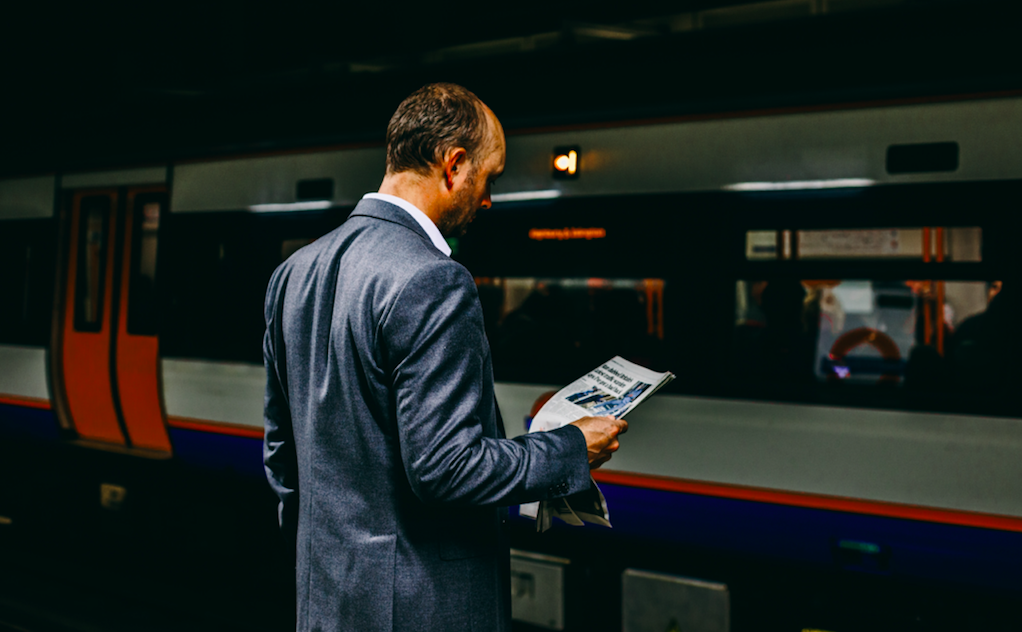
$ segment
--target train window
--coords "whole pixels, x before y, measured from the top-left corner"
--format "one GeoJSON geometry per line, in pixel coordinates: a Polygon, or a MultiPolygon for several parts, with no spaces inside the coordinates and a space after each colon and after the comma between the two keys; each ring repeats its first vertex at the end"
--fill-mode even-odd
{"type": "MultiPolygon", "coordinates": [[[[39,253],[33,251],[33,243],[18,243],[12,240],[4,239],[0,243],[0,292],[0,341],[6,341],[10,338],[18,338],[10,335],[28,326],[31,317],[30,306],[31,275],[33,263],[38,259],[39,253]]],[[[3,225],[3,231],[11,230],[8,225],[3,225]]]]}
{"type": "Polygon", "coordinates": [[[138,195],[135,199],[134,207],[131,263],[132,269],[129,288],[130,296],[128,312],[128,332],[137,335],[157,335],[157,313],[155,288],[158,236],[161,214],[166,197],[163,193],[138,195]]]}
{"type": "Polygon", "coordinates": [[[90,196],[81,199],[75,306],[75,327],[76,331],[97,332],[102,328],[102,309],[104,297],[106,255],[108,244],[108,225],[111,206],[110,196],[90,196]]]}
{"type": "Polygon", "coordinates": [[[28,320],[29,316],[28,310],[29,306],[28,297],[30,282],[31,263],[33,258],[32,245],[9,244],[0,251],[0,260],[3,264],[0,280],[0,292],[3,308],[0,318],[4,324],[20,324],[28,320]]]}
{"type": "Polygon", "coordinates": [[[51,319],[55,254],[54,223],[51,219],[39,220],[13,220],[0,223],[0,344],[46,345],[49,339],[51,319]]]}
{"type": "Polygon", "coordinates": [[[829,230],[751,230],[746,233],[746,258],[750,260],[797,259],[803,260],[824,259],[917,259],[956,262],[978,262],[982,260],[982,230],[977,227],[925,227],[921,228],[894,228],[829,230]]]}
{"type": "Polygon", "coordinates": [[[200,213],[168,213],[163,219],[160,261],[160,295],[163,301],[160,313],[161,351],[165,357],[182,357],[262,364],[262,343],[265,327],[263,309],[268,280],[281,262],[303,246],[337,228],[346,218],[352,207],[332,207],[321,211],[270,213],[233,212],[200,213]]]}
{"type": "Polygon", "coordinates": [[[258,363],[262,360],[261,344],[264,325],[262,309],[267,281],[279,255],[279,237],[275,241],[274,250],[267,253],[273,259],[262,266],[258,254],[258,234],[253,230],[251,214],[170,214],[165,217],[163,251],[160,256],[161,276],[161,294],[165,302],[160,322],[161,350],[166,357],[183,357],[258,363]]]}
{"type": "Polygon", "coordinates": [[[666,368],[664,300],[666,283],[661,279],[546,278],[520,277],[477,277],[476,281],[493,355],[495,376],[500,380],[557,383],[569,381],[590,366],[617,354],[654,369],[666,368]]]}
{"type": "Polygon", "coordinates": [[[739,280],[736,284],[736,307],[731,373],[752,382],[809,386],[855,384],[971,395],[1007,394],[1018,371],[1013,354],[1004,353],[1004,342],[1013,336],[1011,320],[1017,310],[1014,287],[1006,291],[1003,282],[923,280],[889,281],[861,280],[739,280]]]}

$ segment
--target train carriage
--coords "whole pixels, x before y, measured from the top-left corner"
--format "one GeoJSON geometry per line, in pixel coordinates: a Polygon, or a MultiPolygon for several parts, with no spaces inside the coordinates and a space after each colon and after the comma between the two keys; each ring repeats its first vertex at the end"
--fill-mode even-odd
{"type": "MultiPolygon", "coordinates": [[[[498,399],[511,436],[523,433],[536,400],[616,354],[679,377],[633,414],[621,451],[595,476],[607,497],[614,529],[558,527],[542,535],[524,518],[513,521],[519,625],[563,629],[617,629],[633,615],[635,587],[660,577],[693,577],[710,587],[698,602],[725,600],[717,623],[737,629],[902,625],[919,617],[953,626],[967,615],[997,621],[1022,583],[1022,405],[1013,397],[1019,344],[1011,323],[1018,304],[1017,209],[1022,189],[1022,97],[1001,94],[510,132],[505,175],[465,236],[450,240],[455,256],[476,278],[493,356],[498,399]],[[613,551],[602,565],[593,564],[592,550],[613,551]]],[[[82,543],[99,542],[120,550],[117,569],[160,551],[154,573],[179,580],[209,562],[212,582],[246,604],[257,578],[288,582],[287,558],[273,532],[274,506],[262,473],[262,302],[269,274],[290,254],[341,224],[363,193],[376,190],[385,168],[382,146],[339,147],[0,181],[0,426],[6,493],[0,497],[0,537],[81,573],[110,561],[82,543]],[[273,549],[273,563],[237,562],[273,549]]],[[[680,617],[665,596],[661,628],[680,617]]]]}

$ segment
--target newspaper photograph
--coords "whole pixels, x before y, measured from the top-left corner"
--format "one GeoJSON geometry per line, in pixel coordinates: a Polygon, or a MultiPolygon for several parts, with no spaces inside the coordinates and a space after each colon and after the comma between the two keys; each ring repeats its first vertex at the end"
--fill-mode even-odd
{"type": "MultiPolygon", "coordinates": [[[[542,432],[559,428],[581,418],[591,416],[610,416],[621,419],[676,376],[671,372],[655,372],[616,356],[560,390],[544,404],[534,417],[529,432],[542,432]]],[[[537,529],[544,532],[551,526],[553,517],[572,525],[580,526],[585,522],[611,527],[605,498],[593,480],[590,489],[564,498],[520,505],[520,515],[537,520],[537,529]]]]}

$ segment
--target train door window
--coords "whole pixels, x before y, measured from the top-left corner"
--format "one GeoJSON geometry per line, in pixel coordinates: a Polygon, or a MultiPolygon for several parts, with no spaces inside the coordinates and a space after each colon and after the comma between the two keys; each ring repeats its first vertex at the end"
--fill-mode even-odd
{"type": "Polygon", "coordinates": [[[111,206],[110,196],[98,195],[83,198],[81,204],[81,217],[79,231],[78,261],[75,298],[75,330],[86,332],[99,332],[102,327],[103,307],[106,264],[106,252],[108,245],[108,224],[111,206]]]}
{"type": "Polygon", "coordinates": [[[158,240],[160,221],[166,198],[164,193],[137,194],[134,201],[132,226],[137,227],[132,233],[131,271],[129,289],[130,297],[128,315],[128,332],[135,335],[157,335],[156,298],[155,294],[158,240]]]}
{"type": "Polygon", "coordinates": [[[562,383],[573,379],[587,368],[617,354],[654,369],[663,368],[666,362],[664,300],[666,283],[661,279],[546,278],[525,277],[477,277],[476,281],[494,359],[495,374],[498,380],[562,383]]]}

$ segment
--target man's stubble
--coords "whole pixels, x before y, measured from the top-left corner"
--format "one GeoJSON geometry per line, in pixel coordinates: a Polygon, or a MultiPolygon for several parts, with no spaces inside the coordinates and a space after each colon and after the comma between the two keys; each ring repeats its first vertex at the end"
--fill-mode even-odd
{"type": "Polygon", "coordinates": [[[444,237],[459,237],[464,235],[469,225],[474,218],[478,204],[474,197],[476,181],[476,169],[472,167],[466,177],[465,183],[451,201],[451,206],[439,217],[438,228],[444,237]]]}

